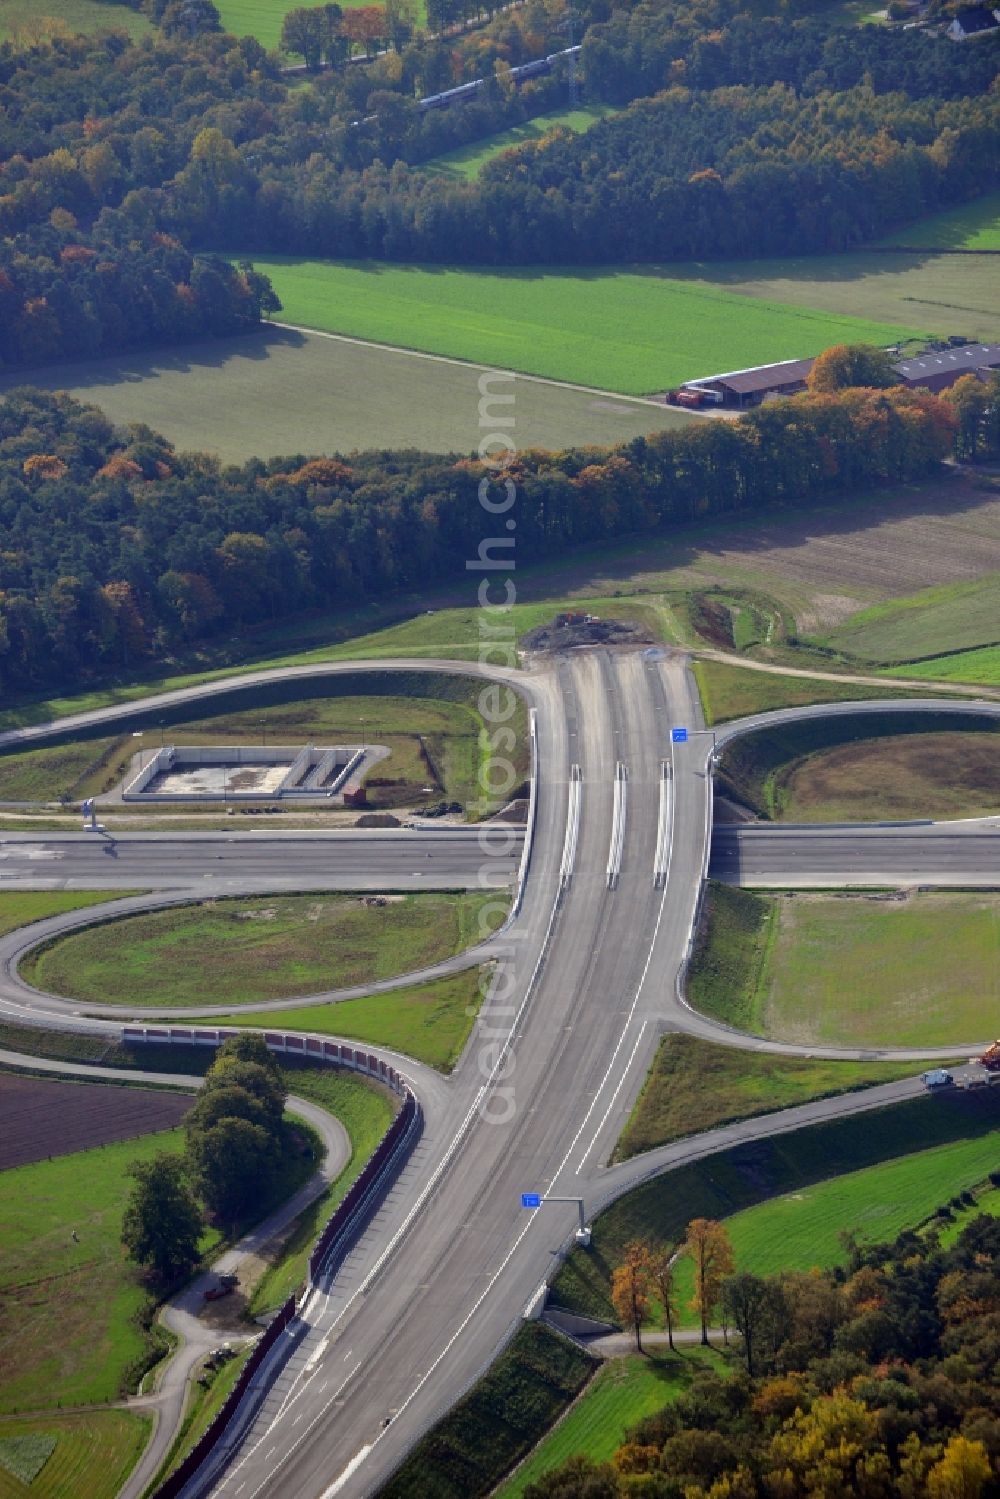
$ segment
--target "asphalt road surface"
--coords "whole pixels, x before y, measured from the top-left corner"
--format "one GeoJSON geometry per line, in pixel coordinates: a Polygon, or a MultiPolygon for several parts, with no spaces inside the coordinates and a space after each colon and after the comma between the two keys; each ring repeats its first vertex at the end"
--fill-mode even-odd
{"type": "MultiPolygon", "coordinates": [[[[450,1081],[418,1092],[425,1105],[425,1134],[384,1205],[335,1278],[308,1296],[298,1334],[227,1470],[209,1475],[211,1492],[234,1499],[326,1499],[374,1494],[422,1433],[458,1399],[501,1348],[572,1238],[578,1210],[556,1198],[584,1198],[588,1216],[649,1173],[731,1142],[721,1130],[609,1170],[606,1163],[664,1031],[679,1028],[752,1049],[796,1052],[728,1031],[688,1011],[677,991],[711,843],[711,738],[700,733],[671,746],[671,725],[702,726],[697,694],[680,658],[655,650],[639,653],[580,653],[518,679],[538,709],[539,764],[538,824],[522,912],[512,927],[469,1045],[450,1081]],[[582,772],[578,834],[567,834],[573,765],[582,772]],[[669,857],[663,879],[652,878],[664,826],[669,857]],[[539,1191],[547,1199],[537,1213],[520,1209],[522,1191],[539,1191]]],[[[733,1127],[742,1139],[758,1137],[915,1094],[919,1085],[911,1082],[822,1102],[733,1127]]],[[[915,710],[910,702],[856,705],[854,711],[915,710]]]]}
{"type": "Polygon", "coordinates": [[[1000,817],[973,821],[884,827],[853,827],[715,826],[709,875],[727,882],[750,886],[798,887],[916,885],[941,887],[1000,886],[1000,817]]]}

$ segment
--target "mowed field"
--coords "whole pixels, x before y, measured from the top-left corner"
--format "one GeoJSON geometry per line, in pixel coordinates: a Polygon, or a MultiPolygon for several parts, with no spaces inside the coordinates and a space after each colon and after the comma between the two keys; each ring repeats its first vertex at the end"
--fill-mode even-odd
{"type": "Polygon", "coordinates": [[[587,105],[579,108],[553,111],[540,115],[480,141],[467,144],[424,163],[420,170],[456,180],[472,180],[478,176],[483,165],[504,151],[540,139],[559,127],[581,134],[601,120],[620,111],[609,105],[587,105]]]}
{"type": "Polygon", "coordinates": [[[158,1006],[252,1005],[267,1000],[316,995],[336,988],[371,984],[447,958],[489,935],[502,918],[504,903],[492,892],[387,896],[385,905],[375,907],[358,895],[299,894],[210,901],[125,917],[68,934],[43,947],[20,966],[25,978],[40,988],[86,1003],[158,1006]]]}
{"type": "Polygon", "coordinates": [[[747,297],[704,279],[678,279],[674,267],[631,269],[529,268],[487,270],[253,256],[257,268],[269,275],[284,306],[283,321],[476,362],[633,395],[660,392],[684,379],[775,360],[806,357],[838,342],[898,343],[917,336],[930,325],[914,308],[905,314],[811,307],[799,299],[793,306],[761,291],[747,297]]]}
{"type": "Polygon", "coordinates": [[[45,1080],[0,1072],[0,1171],[77,1150],[124,1141],[178,1126],[191,1106],[191,1095],[136,1087],[45,1080]]]}
{"type": "MultiPolygon", "coordinates": [[[[223,28],[237,36],[254,36],[267,50],[280,49],[280,40],[283,20],[288,11],[294,7],[289,0],[216,0],[223,28]]],[[[342,9],[352,8],[364,4],[367,0],[341,0],[342,9]]],[[[417,0],[416,11],[418,20],[423,23],[425,8],[421,0],[417,0]]]]}
{"type": "Polygon", "coordinates": [[[772,933],[757,987],[756,1026],[763,1035],[806,1045],[821,1044],[856,1046],[939,1046],[984,1042],[994,1036],[1000,998],[1000,902],[994,894],[924,893],[903,900],[799,894],[778,898],[770,905],[772,933]]]}
{"type": "Polygon", "coordinates": [[[1000,573],[970,582],[929,589],[860,611],[821,639],[822,644],[854,658],[879,665],[919,663],[944,651],[959,652],[1000,644],[1000,573]]]}
{"type": "MultiPolygon", "coordinates": [[[[840,1234],[846,1229],[866,1243],[892,1241],[902,1230],[916,1226],[956,1195],[976,1185],[1000,1167],[1000,1131],[978,1139],[959,1141],[818,1183],[738,1213],[726,1220],[739,1270],[763,1275],[837,1265],[846,1257],[840,1234]]],[[[692,1262],[684,1256],[677,1265],[676,1283],[681,1325],[695,1326],[697,1319],[690,1306],[693,1289],[692,1262]]]]}
{"type": "Polygon", "coordinates": [[[150,1434],[152,1417],[142,1414],[110,1409],[25,1417],[10,1416],[0,1419],[0,1499],[114,1499],[140,1456],[150,1434]],[[35,1470],[36,1476],[28,1483],[24,1476],[35,1470]]]}
{"type": "Polygon", "coordinates": [[[145,17],[122,4],[104,3],[100,0],[0,0],[0,41],[6,40],[23,29],[32,32],[43,29],[48,18],[63,24],[72,32],[92,33],[101,31],[122,30],[135,38],[153,33],[152,25],[145,17]]]}
{"type": "Polygon", "coordinates": [[[1000,812],[1000,738],[996,733],[953,732],[909,734],[848,743],[821,750],[775,772],[768,789],[776,817],[789,822],[904,821],[914,817],[941,819],[990,816],[1000,812]]]}
{"type": "MultiPolygon", "coordinates": [[[[345,453],[374,448],[417,448],[432,452],[468,454],[477,448],[483,434],[479,413],[481,366],[424,359],[409,353],[273,327],[245,337],[32,371],[32,383],[47,389],[65,389],[77,399],[101,406],[116,423],[143,422],[166,435],[178,449],[205,451],[233,464],[252,457],[345,453]]],[[[523,379],[492,390],[515,393],[515,440],[520,448],[607,445],[697,419],[664,405],[523,379]]],[[[485,339],[479,352],[491,369],[506,368],[509,352],[485,339]]],[[[22,374],[0,378],[0,393],[24,382],[22,374]]]]}
{"type": "Polygon", "coordinates": [[[886,237],[882,243],[894,246],[912,246],[922,249],[959,250],[989,250],[1000,251],[1000,192],[993,192],[971,202],[916,221],[886,237]]]}

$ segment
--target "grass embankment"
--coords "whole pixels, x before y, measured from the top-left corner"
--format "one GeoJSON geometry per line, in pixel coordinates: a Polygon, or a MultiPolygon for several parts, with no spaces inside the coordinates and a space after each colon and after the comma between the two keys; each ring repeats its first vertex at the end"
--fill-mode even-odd
{"type": "Polygon", "coordinates": [[[755,714],[783,708],[821,703],[920,696],[888,682],[885,688],[782,674],[710,660],[694,661],[693,668],[700,695],[706,724],[715,725],[755,714]]]}
{"type": "Polygon", "coordinates": [[[32,952],[21,966],[24,976],[38,987],[84,1003],[173,1008],[213,1005],[246,1005],[381,981],[450,957],[491,935],[506,915],[506,900],[497,892],[462,892],[388,896],[380,907],[359,895],[301,894],[215,900],[116,918],[57,938],[32,952]]]}
{"type": "Polygon", "coordinates": [[[970,202],[915,221],[885,237],[880,243],[889,246],[910,246],[923,249],[950,250],[1000,250],[1000,192],[992,192],[970,202]]]}
{"type": "Polygon", "coordinates": [[[524,1323],[510,1345],[478,1383],[418,1445],[381,1491],[382,1499],[485,1499],[502,1477],[534,1446],[571,1402],[594,1372],[595,1362],[577,1346],[540,1323],[524,1323]]]}
{"type": "MultiPolygon", "coordinates": [[[[995,1136],[1000,1125],[1000,1104],[995,1091],[925,1097],[860,1116],[808,1127],[793,1133],[743,1145],[682,1167],[629,1193],[596,1219],[589,1251],[574,1250],[554,1281],[552,1303],[602,1318],[613,1317],[609,1296],[611,1274],[627,1242],[634,1239],[680,1244],[693,1217],[721,1218],[771,1198],[802,1190],[830,1178],[899,1158],[912,1159],[922,1150],[995,1136]]],[[[853,1224],[845,1219],[837,1226],[849,1228],[853,1224]]],[[[997,1154],[996,1138],[990,1148],[997,1154]]]]}
{"type": "Polygon", "coordinates": [[[511,1478],[496,1491],[496,1499],[520,1499],[527,1487],[574,1455],[582,1454],[597,1462],[610,1461],[631,1426],[675,1401],[701,1370],[720,1366],[719,1356],[711,1351],[692,1347],[673,1355],[656,1348],[643,1356],[618,1357],[603,1364],[589,1384],[554,1430],[544,1438],[511,1478]]]}
{"type": "MultiPolygon", "coordinates": [[[[861,713],[775,726],[746,735],[724,748],[719,765],[719,784],[763,817],[794,822],[873,821],[976,816],[996,811],[1000,803],[1000,724],[962,712],[960,704],[942,703],[940,713],[861,713]],[[947,776],[941,776],[941,765],[947,764],[947,776]]],[[[853,689],[860,699],[867,690],[853,689]]]]}
{"type": "Polygon", "coordinates": [[[0,1499],[96,1499],[114,1499],[138,1460],[150,1435],[151,1417],[121,1410],[92,1410],[81,1414],[53,1413],[43,1416],[0,1418],[0,1499]],[[27,1477],[33,1472],[37,1475],[33,1481],[27,1477]]]}
{"type": "Polygon", "coordinates": [[[576,134],[583,133],[603,119],[620,111],[609,105],[598,104],[582,106],[576,109],[555,110],[535,117],[486,138],[466,144],[423,163],[420,170],[459,181],[476,180],[484,164],[503,152],[543,138],[558,129],[568,130],[576,134]]]}
{"type": "Polygon", "coordinates": [[[1000,686],[1000,645],[946,655],[922,661],[911,668],[892,668],[886,671],[886,677],[909,676],[916,679],[988,686],[1000,686]]]}
{"type": "Polygon", "coordinates": [[[459,1058],[481,1004],[486,980],[475,967],[449,977],[361,998],[322,1005],[286,1009],[279,1012],[238,1012],[196,1023],[261,1029],[276,1026],[285,1031],[306,1031],[390,1048],[448,1073],[459,1058]]]}
{"type": "Polygon", "coordinates": [[[296,1220],[295,1227],[254,1291],[247,1311],[253,1318],[277,1307],[304,1282],[307,1258],[323,1225],[359,1174],[393,1120],[396,1103],[384,1089],[348,1071],[323,1068],[285,1066],[283,1073],[288,1090],[322,1106],[340,1120],[350,1138],[351,1154],[348,1163],[324,1193],[296,1220]]]}
{"type": "MultiPolygon", "coordinates": [[[[377,808],[448,798],[466,804],[479,799],[480,735],[484,725],[477,704],[482,685],[473,679],[433,673],[384,673],[376,671],[345,674],[309,688],[313,695],[303,699],[301,685],[291,682],[269,684],[250,693],[229,692],[218,699],[218,711],[210,717],[192,717],[190,707],[131,717],[117,736],[71,737],[43,748],[0,754],[0,799],[19,800],[77,799],[107,793],[137,762],[135,729],[146,731],[146,753],[160,741],[180,745],[324,745],[377,743],[389,749],[389,757],[374,768],[368,779],[370,802],[377,808]]],[[[519,698],[509,724],[517,736],[514,758],[518,771],[526,769],[526,712],[519,698]]]]}
{"type": "Polygon", "coordinates": [[[913,1075],[916,1069],[914,1063],[881,1063],[822,1061],[738,1051],[678,1033],[664,1038],[614,1153],[614,1160],[623,1160],[662,1144],[736,1121],[913,1075]]]}
{"type": "Polygon", "coordinates": [[[111,892],[39,891],[0,891],[0,936],[44,918],[105,903],[139,892],[123,890],[111,892]]]}
{"type": "MultiPolygon", "coordinates": [[[[738,1269],[764,1276],[790,1270],[830,1267],[846,1259],[845,1232],[861,1242],[890,1242],[905,1229],[919,1225],[949,1200],[970,1189],[1000,1167],[1000,1130],[980,1139],[955,1142],[829,1180],[735,1214],[727,1223],[738,1269]]],[[[697,1318],[690,1305],[693,1295],[693,1265],[683,1256],[677,1265],[677,1299],[680,1326],[696,1326],[697,1318]]],[[[976,1209],[963,1215],[963,1222],[970,1221],[976,1209]]]]}
{"type": "Polygon", "coordinates": [[[203,1367],[199,1376],[189,1387],[182,1421],[164,1459],[145,1492],[155,1492],[154,1484],[158,1485],[180,1462],[193,1447],[208,1427],[233,1389],[240,1372],[253,1350],[251,1344],[222,1364],[211,1368],[203,1367]]]}
{"type": "Polygon", "coordinates": [[[688,997],[697,1009],[737,1028],[802,1045],[935,1047],[967,1044],[993,1035],[1000,991],[1000,905],[990,893],[920,893],[905,899],[817,894],[761,895],[714,883],[709,886],[705,913],[688,979],[688,997]]]}
{"type": "Polygon", "coordinates": [[[778,299],[735,294],[720,286],[661,274],[658,269],[514,268],[488,271],[368,262],[342,262],[251,255],[256,267],[271,278],[290,323],[632,395],[661,391],[688,378],[777,360],[806,357],[839,342],[900,343],[922,335],[911,323],[912,311],[900,322],[784,304],[778,299]]]}

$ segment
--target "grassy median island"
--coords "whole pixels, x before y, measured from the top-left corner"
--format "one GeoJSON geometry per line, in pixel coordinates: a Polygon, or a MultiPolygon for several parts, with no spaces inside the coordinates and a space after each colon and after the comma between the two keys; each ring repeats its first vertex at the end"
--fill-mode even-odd
{"type": "Polygon", "coordinates": [[[29,955],[20,970],[37,987],[86,1003],[179,1007],[247,1005],[380,981],[444,959],[471,946],[495,930],[505,915],[505,899],[492,891],[371,896],[336,893],[284,895],[204,901],[115,919],[56,938],[29,955]]]}
{"type": "Polygon", "coordinates": [[[665,1036],[614,1153],[614,1160],[623,1160],[662,1144],[739,1120],[913,1075],[918,1067],[913,1063],[881,1063],[817,1060],[755,1053],[718,1045],[682,1033],[665,1036]]]}
{"type": "MultiPolygon", "coordinates": [[[[1000,1158],[1000,1102],[996,1090],[968,1093],[954,1091],[948,1095],[930,1095],[872,1112],[818,1124],[783,1135],[744,1144],[685,1165],[628,1193],[594,1221],[591,1249],[573,1251],[553,1282],[552,1304],[606,1319],[612,1315],[609,1297],[611,1276],[626,1243],[633,1239],[680,1244],[691,1218],[723,1218],[760,1203],[815,1187],[820,1183],[888,1161],[918,1161],[923,1153],[941,1145],[963,1151],[964,1143],[992,1136],[983,1159],[1000,1158]]],[[[963,1186],[977,1181],[990,1171],[970,1145],[970,1173],[963,1186]]],[[[956,1191],[946,1187],[925,1210],[918,1206],[909,1221],[915,1223],[956,1191]]],[[[875,1226],[872,1238],[896,1232],[888,1220],[875,1226]]],[[[838,1226],[863,1228],[845,1215],[838,1226]]],[[[781,1253],[781,1233],[775,1228],[775,1253],[781,1253]]],[[[914,1191],[919,1189],[920,1169],[913,1167],[914,1191]]],[[[808,1239],[803,1237],[801,1254],[808,1255],[808,1239]]]]}
{"type": "MultiPolygon", "coordinates": [[[[0,799],[19,801],[77,800],[86,796],[103,797],[137,765],[138,756],[166,743],[180,746],[380,744],[391,752],[368,776],[370,803],[379,808],[446,799],[468,804],[479,800],[480,738],[484,725],[477,703],[483,684],[471,678],[430,672],[388,673],[375,668],[370,672],[347,673],[304,687],[292,681],[269,683],[250,692],[231,691],[220,695],[212,716],[192,716],[190,707],[177,707],[152,716],[134,713],[118,734],[78,735],[35,749],[0,752],[0,799]],[[141,752],[132,731],[144,731],[141,752]]],[[[510,725],[517,736],[514,757],[518,773],[527,772],[527,716],[523,701],[517,697],[510,725]]]]}
{"type": "Polygon", "coordinates": [[[694,1007],[728,1024],[772,1038],[809,1045],[938,1047],[986,1040],[994,1034],[1000,989],[1000,902],[993,892],[924,892],[903,897],[810,893],[763,895],[711,883],[688,982],[688,995],[694,1007]]]}
{"type": "Polygon", "coordinates": [[[275,1026],[284,1031],[302,1031],[359,1041],[396,1050],[447,1073],[458,1060],[478,1013],[487,980],[479,968],[474,966],[451,976],[350,1000],[271,1012],[239,1012],[194,1023],[261,1028],[275,1026]]]}
{"type": "Polygon", "coordinates": [[[982,816],[1000,811],[1000,722],[991,722],[943,704],[940,714],[896,712],[847,715],[775,726],[749,734],[724,748],[719,769],[720,785],[763,817],[792,822],[879,821],[982,816]]]}

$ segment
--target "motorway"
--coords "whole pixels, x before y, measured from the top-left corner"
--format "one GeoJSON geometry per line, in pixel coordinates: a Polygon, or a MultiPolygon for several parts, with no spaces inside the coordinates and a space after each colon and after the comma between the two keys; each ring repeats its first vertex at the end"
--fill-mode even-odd
{"type": "MultiPolygon", "coordinates": [[[[718,1130],[610,1170],[605,1165],[665,1029],[685,1029],[739,1046],[796,1052],[721,1028],[688,1011],[678,991],[709,849],[712,791],[709,735],[670,746],[669,726],[701,727],[699,700],[683,659],[665,652],[577,653],[526,674],[512,673],[538,710],[537,828],[521,913],[498,945],[496,975],[465,1053],[451,1078],[426,1088],[416,1068],[407,1070],[425,1106],[425,1134],[387,1200],[336,1276],[308,1298],[301,1311],[302,1332],[228,1469],[212,1476],[211,1492],[232,1499],[330,1499],[374,1494],[415,1442],[487,1367],[572,1240],[577,1208],[552,1199],[583,1197],[589,1215],[650,1172],[731,1142],[718,1130]],[[522,1212],[520,1192],[545,1193],[541,1211],[522,1212]]],[[[263,878],[261,863],[249,876],[239,859],[263,860],[271,890],[281,869],[302,888],[317,888],[315,870],[337,863],[329,838],[294,835],[299,856],[311,860],[308,877],[284,863],[286,840],[248,833],[219,857],[222,890],[263,878]]],[[[839,1098],[731,1128],[751,1139],[916,1094],[913,1081],[839,1098]]],[[[5,838],[0,850],[23,883],[67,879],[67,861],[98,857],[79,842],[63,843],[60,873],[22,870],[15,849],[50,848],[48,841],[5,838]]],[[[195,888],[203,894],[208,845],[193,854],[167,835],[145,865],[137,854],[128,870],[131,884],[171,848],[180,868],[201,867],[195,888]]],[[[720,834],[741,866],[758,847],[756,829],[720,834]]],[[[928,825],[919,835],[943,857],[949,834],[928,825]]],[[[992,835],[973,827],[964,846],[993,848],[992,835]]],[[[840,836],[830,830],[776,830],[797,833],[801,843],[840,836]]],[[[873,830],[880,862],[893,830],[873,830]]],[[[772,858],[794,864],[794,839],[772,858]]],[[[421,838],[450,838],[442,833],[412,835],[405,847],[415,851],[421,838]]],[[[74,1023],[108,1031],[110,1022],[82,1019],[74,1023]]],[[[460,835],[448,858],[465,859],[460,835]]]]}
{"type": "Polygon", "coordinates": [[[877,886],[1000,887],[1000,817],[958,822],[885,826],[804,827],[716,824],[709,873],[714,878],[746,886],[797,888],[833,886],[877,886]]]}

